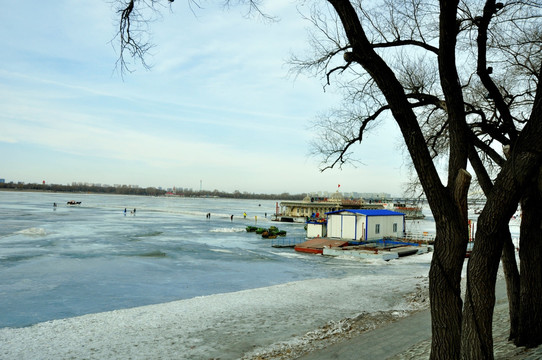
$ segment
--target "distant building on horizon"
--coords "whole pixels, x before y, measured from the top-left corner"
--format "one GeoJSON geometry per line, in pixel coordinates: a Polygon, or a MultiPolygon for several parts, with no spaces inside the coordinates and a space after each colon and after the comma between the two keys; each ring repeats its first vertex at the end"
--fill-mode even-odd
{"type": "MultiPolygon", "coordinates": [[[[349,192],[343,192],[339,190],[337,191],[342,194],[343,198],[348,199],[361,199],[359,198],[370,200],[384,200],[392,198],[391,194],[387,193],[371,193],[349,192]]],[[[321,198],[331,198],[335,194],[328,191],[318,191],[314,193],[321,198]]]]}

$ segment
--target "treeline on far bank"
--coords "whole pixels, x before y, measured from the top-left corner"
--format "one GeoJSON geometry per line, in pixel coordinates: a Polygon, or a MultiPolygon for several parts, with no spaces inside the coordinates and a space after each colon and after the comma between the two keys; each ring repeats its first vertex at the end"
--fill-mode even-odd
{"type": "MultiPolygon", "coordinates": [[[[117,186],[72,185],[50,184],[22,183],[14,183],[0,183],[0,190],[38,191],[77,193],[117,194],[126,195],[159,196],[165,196],[168,191],[160,189],[152,187],[142,188],[144,187],[134,187],[125,185],[117,186]]],[[[304,198],[305,194],[291,194],[287,193],[277,194],[259,194],[236,191],[232,193],[217,191],[219,190],[207,191],[188,191],[178,192],[174,196],[187,197],[213,197],[228,198],[251,199],[274,200],[300,200],[304,198]]]]}

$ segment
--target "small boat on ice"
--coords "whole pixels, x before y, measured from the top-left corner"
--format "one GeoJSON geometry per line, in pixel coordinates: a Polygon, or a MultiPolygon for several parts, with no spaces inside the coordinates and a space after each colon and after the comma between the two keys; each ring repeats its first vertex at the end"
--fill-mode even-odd
{"type": "Polygon", "coordinates": [[[279,230],[276,226],[272,226],[267,229],[268,228],[260,228],[253,226],[247,226],[246,229],[247,232],[254,232],[257,234],[262,235],[263,238],[267,238],[272,239],[276,238],[278,236],[286,236],[287,232],[283,230],[279,230]]]}
{"type": "Polygon", "coordinates": [[[330,256],[346,256],[369,259],[381,259],[386,261],[406,256],[425,253],[429,251],[428,247],[417,244],[385,240],[354,244],[348,241],[336,239],[322,238],[313,238],[303,243],[295,245],[295,251],[308,253],[319,254],[330,256]]]}
{"type": "Polygon", "coordinates": [[[310,253],[317,254],[322,254],[325,247],[332,248],[339,248],[348,245],[348,241],[344,240],[321,238],[314,238],[306,241],[300,244],[295,245],[294,250],[300,252],[310,253]]]}

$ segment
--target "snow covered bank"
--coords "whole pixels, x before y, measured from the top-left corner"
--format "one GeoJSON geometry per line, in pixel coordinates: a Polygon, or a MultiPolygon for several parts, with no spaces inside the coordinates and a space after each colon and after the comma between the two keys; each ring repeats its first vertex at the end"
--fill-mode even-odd
{"type": "MultiPolygon", "coordinates": [[[[286,349],[318,347],[313,342],[338,334],[348,332],[354,327],[360,330],[365,325],[389,320],[417,309],[427,303],[424,295],[427,284],[427,274],[409,274],[402,275],[360,275],[337,279],[316,279],[230,293],[213,295],[168,303],[88,315],[42,323],[26,328],[0,328],[0,359],[66,359],[70,358],[113,359],[157,359],[161,358],[206,359],[218,358],[222,359],[255,358],[263,353],[269,354],[286,349]]],[[[416,256],[416,261],[430,261],[430,254],[416,256]]]]}

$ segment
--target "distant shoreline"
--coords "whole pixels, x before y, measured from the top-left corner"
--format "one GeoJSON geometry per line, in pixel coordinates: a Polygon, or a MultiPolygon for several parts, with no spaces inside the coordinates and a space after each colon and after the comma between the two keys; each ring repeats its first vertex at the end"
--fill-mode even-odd
{"type": "MultiPolygon", "coordinates": [[[[38,192],[63,193],[70,193],[79,194],[86,193],[99,194],[151,196],[168,196],[168,191],[154,188],[153,187],[143,188],[123,186],[117,187],[104,187],[77,185],[73,186],[67,185],[18,184],[12,183],[0,183],[0,191],[38,192]]],[[[186,191],[170,195],[175,197],[206,198],[214,197],[219,198],[242,199],[269,200],[302,200],[307,194],[291,194],[287,193],[279,194],[259,194],[235,192],[233,193],[222,192],[216,190],[212,191],[186,191]]]]}

